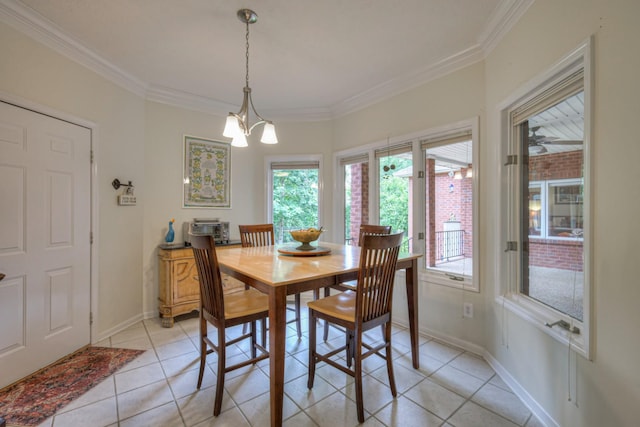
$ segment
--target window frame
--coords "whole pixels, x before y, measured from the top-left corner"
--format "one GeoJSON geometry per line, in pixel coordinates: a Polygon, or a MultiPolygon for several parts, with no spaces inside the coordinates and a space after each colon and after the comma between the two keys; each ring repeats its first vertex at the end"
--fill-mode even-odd
{"type": "MultiPolygon", "coordinates": [[[[398,137],[383,140],[334,153],[333,161],[335,182],[333,223],[336,227],[334,238],[344,240],[344,213],[345,209],[344,196],[344,179],[343,160],[361,155],[368,155],[369,171],[369,217],[371,223],[379,223],[379,160],[376,156],[376,152],[383,153],[390,148],[410,142],[413,162],[413,177],[424,176],[425,157],[421,141],[441,135],[454,134],[464,130],[471,130],[473,175],[472,188],[474,194],[472,212],[474,228],[473,250],[474,254],[472,269],[472,277],[461,281],[453,280],[444,273],[434,274],[426,270],[423,256],[419,260],[419,281],[431,283],[473,292],[480,293],[479,266],[479,201],[478,192],[481,169],[479,162],[479,116],[444,126],[424,130],[398,137]]],[[[406,236],[411,239],[413,253],[424,253],[426,243],[423,238],[419,239],[419,232],[424,236],[426,225],[426,191],[424,178],[413,179],[412,224],[413,236],[406,236]]]]}
{"type": "Polygon", "coordinates": [[[309,155],[289,155],[265,156],[265,171],[266,175],[265,186],[265,193],[267,198],[266,203],[266,211],[265,215],[268,223],[273,223],[273,173],[272,164],[317,164],[318,166],[318,226],[323,225],[323,216],[322,218],[324,191],[323,166],[323,156],[320,154],[315,155],[311,154],[309,155]]]}
{"type": "MultiPolygon", "coordinates": [[[[460,274],[453,274],[428,268],[425,261],[420,271],[421,279],[430,283],[478,293],[480,292],[480,283],[478,278],[479,270],[479,256],[480,252],[479,243],[478,217],[479,211],[478,194],[479,164],[478,160],[479,146],[479,117],[462,121],[445,126],[431,129],[423,133],[420,144],[420,165],[423,170],[426,160],[426,151],[430,141],[441,141],[452,139],[461,134],[469,134],[472,142],[472,192],[473,196],[472,207],[472,223],[473,237],[472,250],[474,255],[472,259],[472,272],[471,276],[460,274]]],[[[426,179],[422,179],[420,191],[422,198],[422,231],[426,232],[426,179]]],[[[424,238],[421,242],[421,250],[426,253],[426,241],[424,238]]]]}
{"type": "Polygon", "coordinates": [[[587,359],[592,360],[593,322],[592,297],[593,293],[592,272],[593,266],[592,235],[592,211],[591,204],[593,188],[591,178],[592,159],[591,150],[593,102],[593,38],[589,38],[554,65],[527,83],[499,105],[501,138],[500,163],[506,165],[499,170],[500,193],[498,197],[500,209],[496,219],[496,228],[500,233],[499,245],[495,247],[499,279],[496,283],[496,303],[504,309],[509,310],[543,332],[587,359]],[[538,98],[555,85],[569,79],[579,69],[583,74],[584,107],[583,174],[583,269],[584,275],[583,318],[582,322],[520,293],[521,273],[521,245],[519,230],[522,213],[518,202],[521,196],[520,168],[522,156],[519,131],[512,121],[512,113],[538,98]],[[574,334],[562,328],[546,326],[561,319],[580,330],[580,334],[574,334]],[[516,242],[516,250],[504,250],[512,246],[506,242],[516,242]],[[515,155],[518,160],[516,166],[509,159],[515,155]]]}

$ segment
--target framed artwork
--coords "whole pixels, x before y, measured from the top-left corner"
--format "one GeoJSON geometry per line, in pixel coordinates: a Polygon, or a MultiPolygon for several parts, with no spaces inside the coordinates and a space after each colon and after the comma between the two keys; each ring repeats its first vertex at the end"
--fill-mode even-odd
{"type": "Polygon", "coordinates": [[[230,144],[191,136],[184,136],[184,175],[183,208],[231,208],[230,179],[231,155],[230,144]]]}

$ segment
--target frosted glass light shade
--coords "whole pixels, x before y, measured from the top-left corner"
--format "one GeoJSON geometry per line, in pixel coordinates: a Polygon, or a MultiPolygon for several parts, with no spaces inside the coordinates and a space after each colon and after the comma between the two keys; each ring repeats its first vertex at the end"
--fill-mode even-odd
{"type": "Polygon", "coordinates": [[[228,115],[223,133],[223,136],[231,138],[235,138],[235,137],[240,131],[238,120],[233,114],[228,115]]]}
{"type": "Polygon", "coordinates": [[[247,147],[248,145],[246,137],[243,132],[237,132],[237,133],[233,138],[232,143],[231,141],[231,146],[238,147],[247,147]]]}
{"type": "Polygon", "coordinates": [[[262,134],[261,142],[267,144],[276,144],[279,142],[278,141],[275,130],[275,126],[270,122],[266,122],[264,125],[263,136],[262,134]]]}

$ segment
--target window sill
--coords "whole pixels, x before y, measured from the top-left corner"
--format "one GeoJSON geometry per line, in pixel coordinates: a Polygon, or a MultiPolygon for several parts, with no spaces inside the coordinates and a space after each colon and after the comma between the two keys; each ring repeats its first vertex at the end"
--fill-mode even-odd
{"type": "Polygon", "coordinates": [[[449,274],[441,272],[436,272],[428,270],[422,270],[419,275],[419,279],[420,281],[449,287],[478,293],[480,292],[478,287],[474,282],[472,277],[453,274],[449,274]],[[462,278],[464,280],[459,280],[458,278],[462,278]]]}
{"type": "Polygon", "coordinates": [[[585,339],[588,332],[583,323],[558,312],[519,294],[510,293],[496,298],[496,303],[502,307],[509,310],[522,319],[528,322],[541,331],[565,346],[570,346],[570,348],[585,359],[590,360],[590,357],[587,338],[585,339]],[[581,330],[579,334],[572,333],[558,326],[549,327],[547,324],[551,324],[559,320],[563,320],[568,323],[571,327],[577,327],[581,330]]]}

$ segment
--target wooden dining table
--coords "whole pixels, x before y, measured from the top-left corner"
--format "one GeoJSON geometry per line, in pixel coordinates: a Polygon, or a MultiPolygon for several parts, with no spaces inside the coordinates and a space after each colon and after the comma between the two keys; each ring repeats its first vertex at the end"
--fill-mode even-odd
{"type": "MultiPolygon", "coordinates": [[[[318,290],[336,284],[357,279],[359,265],[360,247],[322,242],[318,242],[318,246],[322,251],[330,253],[315,256],[309,253],[296,254],[292,245],[286,245],[242,248],[236,247],[216,251],[221,271],[253,287],[269,296],[270,408],[271,426],[282,426],[284,385],[286,328],[286,301],[287,295],[313,290],[318,290]]],[[[413,368],[419,368],[418,338],[418,271],[417,260],[422,256],[418,254],[402,255],[398,258],[397,269],[405,269],[411,349],[413,368]]]]}

